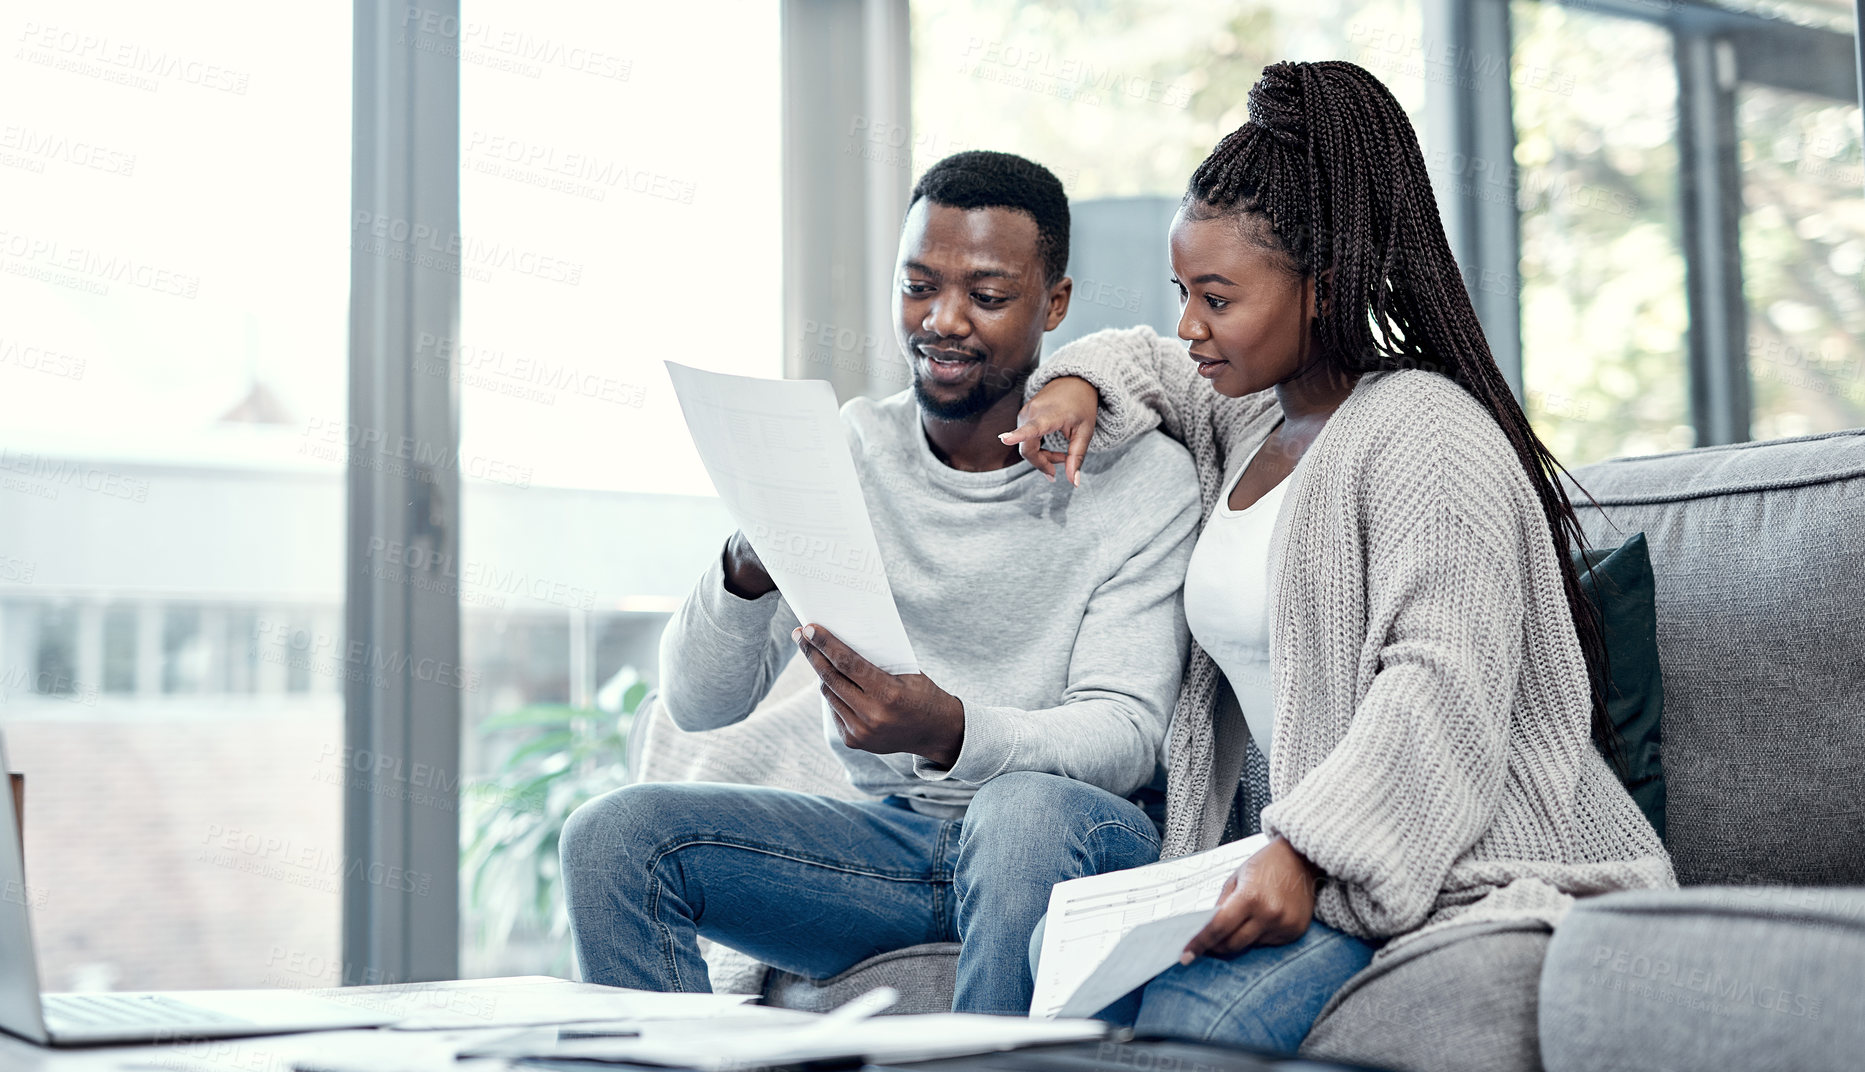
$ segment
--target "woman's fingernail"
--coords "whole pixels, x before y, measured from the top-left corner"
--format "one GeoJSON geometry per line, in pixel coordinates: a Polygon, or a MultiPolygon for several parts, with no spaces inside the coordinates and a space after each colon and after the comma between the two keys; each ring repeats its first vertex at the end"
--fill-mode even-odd
{"type": "Polygon", "coordinates": [[[999,435],[1000,442],[1008,442],[1013,433],[1007,432],[999,435]]]}
{"type": "Polygon", "coordinates": [[[793,628],[791,635],[793,642],[798,641],[802,634],[801,626],[797,628],[793,628]]]}
{"type": "Polygon", "coordinates": [[[1185,952],[1180,955],[1179,962],[1182,965],[1190,965],[1195,959],[1195,955],[1189,952],[1185,952]]]}
{"type": "Polygon", "coordinates": [[[801,629],[804,637],[813,641],[815,637],[815,634],[813,626],[806,626],[801,629]]]}

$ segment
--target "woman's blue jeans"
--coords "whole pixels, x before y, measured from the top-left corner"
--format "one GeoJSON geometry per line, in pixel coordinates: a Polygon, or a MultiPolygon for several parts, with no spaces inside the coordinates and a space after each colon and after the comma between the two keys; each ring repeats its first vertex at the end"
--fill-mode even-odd
{"type": "MultiPolygon", "coordinates": [[[[1245,1046],[1264,1051],[1294,1054],[1327,1003],[1350,978],[1368,965],[1377,947],[1316,921],[1295,942],[1278,946],[1254,946],[1231,958],[1202,956],[1189,965],[1176,965],[1102,1011],[1095,1017],[1120,1026],[1131,1026],[1138,1035],[1162,1035],[1245,1046]]],[[[1032,937],[1030,952],[1032,975],[1036,969],[1043,931],[1040,923],[1032,937]]]]}

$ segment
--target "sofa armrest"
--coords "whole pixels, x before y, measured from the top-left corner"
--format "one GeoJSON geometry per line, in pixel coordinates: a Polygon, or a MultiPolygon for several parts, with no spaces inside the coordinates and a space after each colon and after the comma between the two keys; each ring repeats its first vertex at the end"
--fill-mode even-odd
{"type": "Polygon", "coordinates": [[[1778,1068],[1816,1072],[1857,1068],[1865,1047],[1865,889],[1826,887],[1698,887],[1665,891],[1632,891],[1579,901],[1557,929],[1543,965],[1539,1019],[1543,1063],[1549,1072],[1644,1068],[1778,1068]]]}

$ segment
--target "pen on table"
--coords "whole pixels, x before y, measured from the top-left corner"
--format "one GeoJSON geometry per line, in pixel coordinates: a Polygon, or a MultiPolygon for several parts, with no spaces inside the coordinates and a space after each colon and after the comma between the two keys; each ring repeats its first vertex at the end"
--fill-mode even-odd
{"type": "Polygon", "coordinates": [[[591,1026],[582,1027],[566,1026],[558,1030],[558,1039],[629,1038],[641,1036],[639,1030],[630,1028],[591,1026]]]}

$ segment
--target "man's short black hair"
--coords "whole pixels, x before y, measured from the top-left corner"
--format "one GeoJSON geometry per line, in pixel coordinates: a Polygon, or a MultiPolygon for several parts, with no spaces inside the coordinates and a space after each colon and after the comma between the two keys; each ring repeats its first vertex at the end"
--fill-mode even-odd
{"type": "Polygon", "coordinates": [[[914,185],[908,208],[923,198],[937,204],[965,210],[999,207],[1030,214],[1037,226],[1039,251],[1051,286],[1066,274],[1069,252],[1070,213],[1063,185],[1045,166],[1014,154],[979,149],[950,155],[931,166],[914,185]]]}

